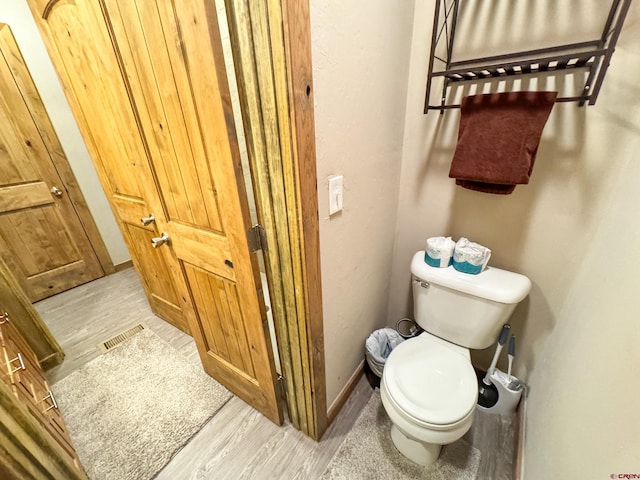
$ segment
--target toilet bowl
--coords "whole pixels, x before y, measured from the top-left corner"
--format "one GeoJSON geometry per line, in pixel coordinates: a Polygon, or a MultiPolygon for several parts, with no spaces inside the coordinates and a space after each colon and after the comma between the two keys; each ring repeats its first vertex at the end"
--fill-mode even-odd
{"type": "Polygon", "coordinates": [[[417,464],[428,466],[437,459],[442,445],[452,443],[462,437],[471,428],[478,395],[476,375],[471,364],[469,350],[424,332],[418,337],[405,341],[392,351],[385,365],[381,385],[381,396],[384,407],[393,423],[391,433],[393,443],[402,454],[417,464]]]}

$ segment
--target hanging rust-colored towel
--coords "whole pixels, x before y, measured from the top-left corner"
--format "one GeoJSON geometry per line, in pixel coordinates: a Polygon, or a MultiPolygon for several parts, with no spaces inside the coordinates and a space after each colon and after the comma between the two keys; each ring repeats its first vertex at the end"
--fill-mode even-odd
{"type": "Polygon", "coordinates": [[[511,92],[507,93],[485,94],[465,97],[462,102],[457,146],[448,176],[456,179],[456,184],[469,189],[498,194],[511,194],[517,184],[527,184],[532,171],[541,135],[557,96],[557,92],[511,92]]]}

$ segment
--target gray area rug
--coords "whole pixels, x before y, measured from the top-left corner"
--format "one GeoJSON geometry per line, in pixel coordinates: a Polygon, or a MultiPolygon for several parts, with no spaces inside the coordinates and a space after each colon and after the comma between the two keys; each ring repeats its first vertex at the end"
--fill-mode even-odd
{"type": "Polygon", "coordinates": [[[381,402],[379,390],[376,390],[358,418],[354,426],[323,474],[322,479],[329,480],[390,479],[461,480],[472,480],[476,478],[480,461],[480,452],[464,440],[460,440],[452,444],[443,447],[442,452],[436,463],[429,467],[422,467],[410,461],[397,451],[390,437],[391,422],[381,402]]]}
{"type": "Polygon", "coordinates": [[[144,330],[55,384],[53,390],[68,427],[80,459],[90,478],[94,480],[108,479],[113,480],[150,479],[162,469],[177,452],[232,396],[228,391],[204,372],[202,368],[190,362],[150,330],[144,330]]]}

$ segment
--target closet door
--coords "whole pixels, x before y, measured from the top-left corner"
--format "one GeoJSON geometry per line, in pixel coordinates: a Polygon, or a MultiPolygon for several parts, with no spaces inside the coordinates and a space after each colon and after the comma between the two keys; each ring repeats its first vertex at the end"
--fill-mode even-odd
{"type": "MultiPolygon", "coordinates": [[[[283,421],[275,390],[275,373],[256,259],[249,253],[246,236],[249,217],[233,123],[214,2],[204,0],[185,2],[137,0],[80,0],[47,4],[46,8],[37,8],[42,2],[30,0],[58,57],[58,66],[63,65],[71,88],[81,103],[87,83],[97,83],[103,91],[98,98],[112,110],[131,112],[135,121],[113,121],[110,128],[115,136],[130,137],[131,149],[144,147],[145,151],[136,156],[141,193],[146,192],[149,212],[154,214],[158,230],[168,240],[156,243],[158,252],[168,252],[175,262],[167,273],[174,276],[205,370],[232,391],[277,423],[283,421]],[[87,61],[96,72],[89,82],[84,81],[87,61]]],[[[102,132],[106,126],[96,129],[92,118],[85,116],[85,123],[92,132],[102,132]]],[[[94,105],[91,111],[101,117],[99,105],[94,105]]],[[[103,162],[110,162],[111,154],[104,154],[103,162]]]]}
{"type": "Polygon", "coordinates": [[[149,303],[156,314],[186,332],[190,332],[172,276],[166,273],[172,263],[177,263],[169,252],[150,248],[151,238],[159,236],[159,231],[153,222],[143,226],[140,219],[148,216],[155,209],[149,204],[144,179],[150,177],[146,162],[146,152],[138,131],[136,118],[127,98],[126,86],[122,83],[120,69],[98,2],[81,2],[31,1],[31,6],[44,16],[48,33],[55,41],[48,46],[75,116],[91,154],[102,184],[129,249],[134,264],[140,274],[149,303]]]}

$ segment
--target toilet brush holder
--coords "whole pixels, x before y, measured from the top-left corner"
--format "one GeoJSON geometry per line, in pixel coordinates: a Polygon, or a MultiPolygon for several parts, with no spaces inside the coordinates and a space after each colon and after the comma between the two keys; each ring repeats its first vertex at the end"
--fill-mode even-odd
{"type": "Polygon", "coordinates": [[[477,404],[478,409],[492,414],[507,415],[513,414],[520,400],[525,387],[525,383],[513,376],[510,376],[496,368],[490,377],[492,383],[496,386],[498,393],[498,400],[494,406],[488,408],[477,404]]]}

